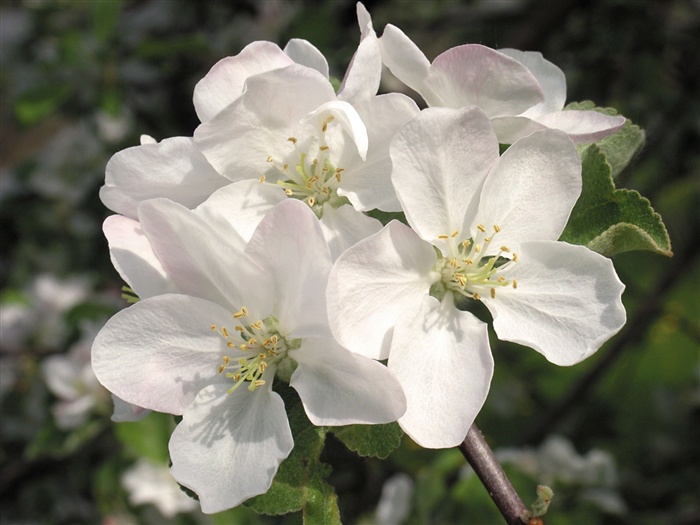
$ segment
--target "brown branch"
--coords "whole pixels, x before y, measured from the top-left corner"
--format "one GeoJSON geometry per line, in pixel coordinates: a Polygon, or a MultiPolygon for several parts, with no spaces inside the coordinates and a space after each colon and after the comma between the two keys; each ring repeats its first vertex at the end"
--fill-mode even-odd
{"type": "Polygon", "coordinates": [[[505,473],[476,425],[472,425],[463,443],[459,445],[459,449],[484,485],[492,499],[508,525],[523,525],[521,515],[528,510],[519,497],[505,473]]]}

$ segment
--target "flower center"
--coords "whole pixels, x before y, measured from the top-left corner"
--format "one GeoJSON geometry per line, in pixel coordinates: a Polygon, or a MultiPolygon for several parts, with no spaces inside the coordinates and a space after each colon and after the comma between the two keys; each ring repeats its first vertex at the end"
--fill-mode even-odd
{"type": "Polygon", "coordinates": [[[500,246],[498,253],[494,255],[492,250],[487,256],[488,249],[501,230],[497,225],[493,225],[493,232],[488,236],[484,225],[478,224],[476,237],[458,241],[459,234],[458,230],[449,235],[440,235],[438,238],[449,241],[449,257],[440,256],[433,270],[440,273],[441,279],[432,285],[430,294],[441,300],[448,291],[462,297],[480,300],[486,293],[492,298],[496,298],[496,292],[499,287],[511,286],[516,289],[518,285],[515,279],[508,280],[504,275],[510,267],[518,261],[518,255],[510,250],[507,246],[500,246]]]}
{"type": "MultiPolygon", "coordinates": [[[[331,149],[326,140],[326,133],[329,125],[335,118],[330,116],[322,124],[318,133],[314,136],[310,137],[302,145],[296,137],[290,137],[286,140],[293,144],[295,149],[290,162],[278,162],[270,155],[266,161],[273,164],[282,175],[277,184],[283,188],[287,196],[301,200],[307,203],[320,219],[323,213],[323,205],[327,202],[335,208],[350,202],[346,198],[339,196],[337,192],[344,169],[336,166],[331,159],[331,149]]],[[[265,183],[265,175],[259,180],[265,183]]]]}
{"type": "MultiPolygon", "coordinates": [[[[229,394],[235,391],[241,384],[248,383],[247,389],[253,391],[267,382],[263,377],[267,369],[273,365],[278,366],[286,360],[288,352],[300,347],[301,339],[287,339],[279,333],[279,322],[273,316],[247,324],[240,324],[236,325],[232,334],[225,326],[211,325],[211,330],[216,332],[226,340],[226,345],[230,348],[239,350],[238,355],[233,358],[227,355],[222,358],[222,362],[218,367],[218,374],[225,372],[225,376],[233,381],[234,385],[228,390],[229,394]]],[[[233,318],[243,323],[248,314],[246,307],[242,307],[239,311],[233,314],[233,318]]]]}

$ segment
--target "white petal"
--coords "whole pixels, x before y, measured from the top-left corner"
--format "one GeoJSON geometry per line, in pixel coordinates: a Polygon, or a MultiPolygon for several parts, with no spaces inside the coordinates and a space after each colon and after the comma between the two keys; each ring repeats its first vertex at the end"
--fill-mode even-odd
{"type": "Polygon", "coordinates": [[[325,78],[329,78],[329,67],[327,61],[321,52],[307,40],[299,39],[290,39],[283,51],[296,63],[313,69],[321,73],[325,78]]]}
{"type": "Polygon", "coordinates": [[[111,261],[120,275],[138,296],[143,299],[157,295],[178,292],[177,287],[168,275],[152,249],[138,222],[120,215],[114,215],[107,218],[103,225],[103,230],[109,244],[111,261]]]}
{"type": "Polygon", "coordinates": [[[290,353],[290,357],[298,362],[298,367],[292,375],[290,385],[297,390],[301,398],[307,415],[314,425],[379,424],[395,421],[405,412],[406,404],[402,388],[398,381],[383,364],[366,357],[355,354],[341,347],[331,338],[304,338],[301,348],[290,353]]]}
{"type": "Polygon", "coordinates": [[[329,318],[334,335],[341,345],[359,354],[381,360],[388,356],[394,324],[403,311],[416,308],[428,293],[430,287],[439,277],[432,269],[437,259],[434,247],[422,240],[408,227],[396,221],[392,221],[378,233],[358,243],[339,257],[331,271],[327,294],[329,318]]]}
{"type": "Polygon", "coordinates": [[[280,322],[280,326],[292,336],[297,338],[313,335],[330,335],[327,318],[325,293],[328,276],[331,266],[330,254],[317,218],[307,205],[296,199],[287,199],[274,207],[261,222],[255,231],[245,252],[265,270],[265,279],[271,281],[275,295],[272,313],[280,322]]]}
{"type": "Polygon", "coordinates": [[[274,184],[262,183],[254,179],[237,182],[229,185],[212,194],[207,200],[195,209],[195,213],[211,223],[223,220],[240,235],[243,240],[249,241],[255,229],[268,211],[276,204],[287,198],[283,189],[274,184]]]}
{"type": "Polygon", "coordinates": [[[424,84],[430,67],[430,62],[416,45],[398,28],[389,23],[385,28],[379,41],[383,63],[390,69],[391,73],[402,82],[425,98],[430,95],[430,89],[424,84]]]}
{"type": "Polygon", "coordinates": [[[131,422],[140,421],[151,413],[151,411],[142,407],[127,402],[112,393],[111,395],[114,407],[113,413],[111,417],[111,421],[116,422],[131,422]]]}
{"type": "Polygon", "coordinates": [[[422,238],[442,248],[446,241],[440,240],[438,236],[451,235],[455,230],[462,231],[469,225],[475,212],[479,190],[490,169],[498,159],[498,143],[487,118],[478,108],[471,107],[458,110],[443,108],[428,108],[399,131],[391,146],[391,157],[393,164],[392,181],[409,223],[422,238]]]}
{"type": "MultiPolygon", "coordinates": [[[[351,139],[357,149],[357,153],[362,159],[366,158],[368,147],[368,139],[367,130],[363,121],[353,106],[346,102],[337,100],[325,103],[311,113],[308,117],[304,119],[303,125],[309,125],[313,128],[320,129],[324,122],[327,122],[331,116],[340,127],[351,139]]],[[[331,144],[331,151],[335,148],[331,144]]]]}
{"type": "Polygon", "coordinates": [[[369,140],[369,148],[365,161],[355,165],[344,174],[339,194],[347,197],[357,210],[364,211],[379,209],[386,211],[402,211],[391,181],[392,162],[389,153],[389,147],[394,136],[399,129],[419,114],[419,109],[410,98],[398,93],[392,93],[371,98],[363,102],[356,103],[355,107],[366,127],[369,140]]]}
{"type": "Polygon", "coordinates": [[[336,99],[332,86],[320,73],[307,67],[295,64],[284,68],[271,71],[249,78],[246,84],[246,92],[239,99],[219,113],[214,119],[200,125],[195,131],[195,142],[212,165],[224,176],[233,181],[259,177],[271,171],[271,165],[267,159],[271,156],[279,162],[295,149],[288,139],[303,118],[323,104],[336,99]]]}
{"type": "Polygon", "coordinates": [[[553,112],[559,111],[563,108],[566,101],[566,79],[562,70],[557,66],[544,58],[542,54],[538,52],[525,52],[514,49],[499,49],[498,51],[516,60],[525,66],[536,78],[544,94],[544,101],[530,108],[521,115],[525,117],[534,118],[553,112]]]}
{"type": "Polygon", "coordinates": [[[293,441],[283,402],[277,394],[269,390],[259,389],[251,392],[245,388],[239,388],[231,394],[227,394],[227,385],[219,385],[204,389],[183,415],[183,419],[172,434],[169,446],[172,462],[171,473],[177,481],[198,494],[202,511],[209,514],[235,507],[250,497],[264,493],[269,489],[280,464],[289,454],[293,447],[293,441]]]}
{"type": "Polygon", "coordinates": [[[116,212],[136,219],[138,204],[146,199],[165,197],[191,208],[202,202],[213,192],[228,183],[207,161],[203,155],[194,147],[192,139],[187,137],[175,137],[166,139],[159,143],[150,143],[126,149],[115,154],[107,164],[105,184],[100,190],[100,197],[105,206],[116,212]]]}
{"type": "Polygon", "coordinates": [[[376,219],[367,216],[356,210],[352,206],[346,205],[334,208],[326,202],[323,207],[323,215],[319,223],[329,247],[332,261],[336,260],[343,252],[360,241],[376,233],[382,229],[382,223],[376,219]]]}
{"type": "Polygon", "coordinates": [[[180,414],[203,387],[223,381],[217,372],[222,356],[231,354],[224,338],[211,330],[213,323],[218,327],[234,324],[230,311],[203,299],[171,294],[151,298],[137,303],[113,316],[98,334],[92,348],[92,365],[98,380],[109,390],[127,402],[162,412],[180,414]]]}
{"type": "Polygon", "coordinates": [[[626,119],[622,116],[609,116],[593,111],[568,110],[549,114],[538,118],[537,122],[550,128],[561,130],[567,133],[576,144],[585,144],[595,142],[604,138],[618,131],[625,123],[626,119]]]}
{"type": "Polygon", "coordinates": [[[484,296],[483,301],[493,315],[495,330],[499,338],[532,347],[553,363],[564,366],[575,364],[592,354],[624,325],[626,317],[621,298],[624,287],[617,276],[610,260],[584,247],[558,242],[541,241],[522,244],[517,262],[504,275],[509,279],[517,279],[517,290],[510,287],[498,288],[495,300],[484,296]]]}
{"type": "Polygon", "coordinates": [[[425,98],[429,105],[457,108],[475,104],[490,117],[517,115],[545,99],[537,80],[527,68],[515,60],[492,49],[478,44],[468,44],[449,49],[434,59],[425,81],[435,94],[435,99],[425,98]]]}
{"type": "Polygon", "coordinates": [[[427,448],[447,448],[456,446],[462,442],[487,397],[493,372],[493,361],[488,340],[487,326],[470,313],[457,310],[453,305],[452,297],[447,295],[441,304],[434,297],[425,297],[419,307],[401,316],[396,324],[388,366],[402,384],[407,400],[407,412],[398,422],[409,436],[420,445],[427,448]]]}
{"type": "Polygon", "coordinates": [[[499,143],[504,144],[512,144],[520,139],[547,128],[546,126],[526,117],[519,116],[515,117],[497,117],[491,120],[491,124],[498,138],[499,143]]]}
{"type": "Polygon", "coordinates": [[[519,140],[504,153],[488,176],[483,188],[476,218],[471,230],[476,235],[476,223],[481,223],[489,230],[495,225],[500,226],[501,232],[496,235],[490,252],[497,252],[502,244],[516,250],[519,243],[531,240],[557,240],[564,228],[571,211],[581,192],[581,162],[575,146],[564,133],[553,130],[545,130],[519,140]]]}
{"type": "Polygon", "coordinates": [[[272,289],[270,283],[261,278],[263,270],[243,254],[244,242],[232,228],[215,229],[221,223],[209,224],[193,212],[165,199],[154,199],[141,204],[139,210],[140,222],[159,260],[182,293],[207,299],[230,308],[235,311],[245,304],[253,318],[261,319],[269,315],[272,302],[272,289]]]}
{"type": "Polygon", "coordinates": [[[356,8],[358,18],[358,22],[361,32],[361,41],[352,58],[338,93],[339,99],[354,103],[371,98],[376,94],[380,84],[382,68],[382,59],[379,42],[372,26],[371,18],[365,7],[359,1],[356,8]]]}
{"type": "Polygon", "coordinates": [[[238,55],[222,59],[214,65],[204,78],[195,85],[193,100],[196,112],[201,122],[205,122],[210,120],[242,94],[246,79],[257,74],[291,65],[294,61],[273,42],[260,41],[249,44],[238,55]]]}

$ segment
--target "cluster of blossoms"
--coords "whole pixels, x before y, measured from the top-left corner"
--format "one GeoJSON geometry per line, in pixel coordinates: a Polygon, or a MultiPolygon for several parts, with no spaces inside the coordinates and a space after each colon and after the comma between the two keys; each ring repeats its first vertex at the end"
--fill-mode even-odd
{"type": "Polygon", "coordinates": [[[306,40],[291,40],[283,50],[270,42],[257,42],[216,64],[194,89],[194,105],[201,123],[192,136],[157,141],[144,135],[141,145],[118,153],[110,160],[100,198],[115,214],[104,223],[114,266],[140,300],[111,319],[94,340],[92,362],[98,380],[116,395],[135,406],[183,416],[170,440],[173,478],[198,494],[204,512],[218,512],[268,490],[280,463],[291,453],[293,441],[283,401],[273,388],[276,381],[285,381],[297,391],[309,420],[316,425],[380,424],[395,421],[420,445],[433,448],[453,447],[463,440],[487,396],[493,369],[486,324],[469,311],[480,301],[490,310],[498,338],[530,346],[557,365],[571,365],[591,355],[625,323],[621,284],[609,260],[583,247],[557,242],[581,190],[581,164],[575,143],[593,142],[618,130],[625,120],[590,111],[562,111],[566,87],[562,71],[538,54],[468,45],[452,48],[430,62],[402,32],[389,24],[378,39],[365,7],[357,4],[361,40],[338,91],[333,88],[324,56],[306,40]],[[429,107],[421,111],[413,100],[400,93],[377,95],[383,65],[422,96],[429,107]],[[366,211],[402,212],[406,222],[381,223],[366,211]],[[498,144],[512,144],[501,156],[498,144]]]}

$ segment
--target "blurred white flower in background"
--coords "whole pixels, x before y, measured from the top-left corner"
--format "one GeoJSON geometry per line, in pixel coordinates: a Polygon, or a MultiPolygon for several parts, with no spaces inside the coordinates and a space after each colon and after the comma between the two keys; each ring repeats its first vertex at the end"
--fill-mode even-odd
{"type": "Polygon", "coordinates": [[[375,514],[375,523],[378,525],[397,525],[403,523],[407,518],[411,509],[411,500],[415,489],[415,485],[412,478],[408,474],[402,473],[397,473],[384,483],[375,514]]]}

